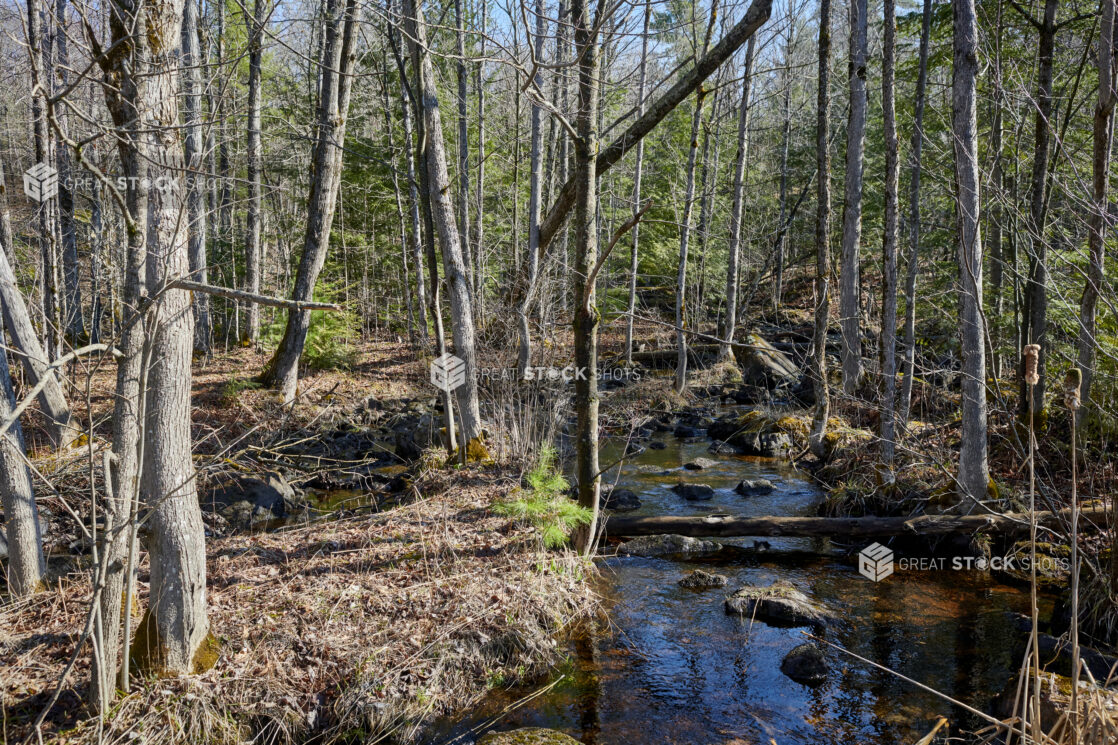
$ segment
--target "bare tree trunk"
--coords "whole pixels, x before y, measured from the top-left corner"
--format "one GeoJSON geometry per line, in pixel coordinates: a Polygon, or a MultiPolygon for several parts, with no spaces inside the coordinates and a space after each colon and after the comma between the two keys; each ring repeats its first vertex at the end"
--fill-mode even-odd
{"type": "Polygon", "coordinates": [[[485,284],[483,248],[484,228],[484,185],[486,152],[485,147],[485,104],[483,71],[486,52],[487,14],[487,0],[480,0],[480,25],[481,29],[479,54],[481,59],[477,65],[476,90],[478,124],[477,129],[477,153],[476,184],[473,259],[474,257],[478,291],[475,296],[478,316],[484,314],[485,284]]]}
{"type": "MultiPolygon", "coordinates": [[[[78,254],[72,185],[74,172],[69,151],[61,137],[57,137],[55,147],[58,175],[58,215],[64,292],[63,315],[63,326],[66,336],[74,343],[84,338],[85,334],[80,277],[80,264],[78,254]]],[[[55,0],[55,25],[54,40],[56,68],[47,72],[58,77],[58,86],[62,91],[70,84],[66,10],[68,0],[55,0]]],[[[66,134],[68,127],[68,108],[64,104],[53,111],[57,126],[66,134]]]]}
{"type": "MultiPolygon", "coordinates": [[[[42,588],[46,567],[42,546],[42,533],[32,487],[30,471],[25,461],[25,450],[20,422],[16,421],[6,433],[0,434],[0,502],[4,510],[8,558],[7,574],[9,591],[16,598],[31,594],[42,588]]],[[[6,421],[12,414],[16,404],[6,352],[0,350],[0,421],[6,421]]],[[[0,342],[4,336],[0,328],[0,342]]]]}
{"type": "MultiPolygon", "coordinates": [[[[294,299],[306,302],[312,300],[315,286],[329,250],[329,241],[341,178],[345,136],[356,55],[356,27],[359,21],[356,0],[345,0],[345,6],[340,5],[341,0],[327,0],[326,33],[311,187],[303,251],[295,282],[294,299]]],[[[262,378],[263,382],[280,388],[285,403],[293,403],[297,395],[298,365],[310,326],[311,312],[304,310],[290,311],[283,338],[262,378]]]]}
{"type": "MultiPolygon", "coordinates": [[[[181,55],[184,93],[183,102],[184,141],[188,183],[186,189],[188,228],[188,250],[191,279],[204,284],[208,283],[207,254],[207,224],[208,216],[205,200],[205,150],[202,121],[202,68],[205,62],[201,49],[199,30],[199,0],[184,0],[181,55]]],[[[209,307],[209,296],[205,293],[194,293],[193,310],[195,318],[195,332],[194,347],[197,352],[208,355],[212,347],[212,332],[209,307]]]]}
{"type": "MultiPolygon", "coordinates": [[[[531,359],[532,347],[529,320],[529,310],[535,296],[539,269],[539,227],[541,207],[541,191],[543,175],[541,165],[542,143],[542,107],[533,99],[531,110],[530,194],[528,208],[529,236],[526,260],[528,264],[528,278],[529,286],[518,309],[519,331],[519,346],[517,372],[519,379],[524,379],[531,359]]],[[[543,0],[536,0],[535,8],[536,24],[534,43],[534,54],[537,64],[534,80],[537,89],[542,89],[543,77],[539,65],[543,64],[544,38],[546,31],[543,0]]]]}
{"type": "Polygon", "coordinates": [[[434,72],[428,51],[426,29],[422,10],[414,0],[404,0],[404,21],[414,66],[421,81],[421,107],[426,141],[427,175],[432,216],[442,255],[452,314],[452,333],[456,355],[465,362],[465,382],[455,390],[462,423],[463,448],[481,436],[481,420],[477,388],[473,303],[451,198],[441,118],[436,92],[434,72]]]}
{"type": "Polygon", "coordinates": [[[0,260],[0,312],[11,339],[11,343],[28,379],[32,384],[37,385],[45,378],[50,378],[38,396],[40,407],[50,421],[48,433],[55,447],[65,447],[81,434],[71,423],[71,412],[56,372],[49,369],[50,363],[36,333],[25,301],[17,286],[16,278],[7,257],[10,247],[5,245],[0,260]]]}
{"type": "Polygon", "coordinates": [[[910,168],[909,249],[905,288],[904,352],[902,387],[899,404],[898,420],[902,426],[907,425],[910,413],[915,365],[915,338],[916,282],[918,271],[920,235],[920,202],[921,156],[924,139],[923,126],[923,116],[925,107],[932,7],[932,0],[923,0],[922,27],[919,51],[919,68],[916,92],[910,168]]]}
{"type": "Polygon", "coordinates": [[[719,360],[733,360],[731,343],[735,334],[738,311],[738,290],[740,282],[741,228],[744,206],[745,172],[749,146],[750,97],[752,80],[752,70],[756,41],[753,35],[747,45],[742,83],[742,93],[739,111],[737,142],[733,187],[733,203],[731,208],[726,288],[726,306],[724,332],[725,343],[720,346],[719,360]]]}
{"type": "MultiPolygon", "coordinates": [[[[1037,86],[1034,123],[1034,148],[1030,191],[1029,236],[1032,247],[1029,258],[1029,272],[1025,298],[1026,314],[1025,342],[1040,345],[1038,368],[1039,381],[1032,389],[1033,403],[1037,412],[1044,411],[1044,397],[1047,379],[1047,360],[1049,349],[1047,334],[1047,300],[1048,278],[1046,229],[1047,189],[1050,149],[1050,130],[1053,106],[1053,60],[1057,27],[1055,21],[1059,0],[1045,0],[1043,19],[1039,24],[1029,18],[1039,29],[1037,86]]],[[[1021,377],[1022,411],[1027,411],[1028,388],[1021,377]]]]}
{"type": "Polygon", "coordinates": [[[578,548],[583,553],[591,552],[596,531],[600,497],[600,476],[598,444],[598,423],[599,401],[596,375],[600,316],[595,303],[595,290],[592,274],[598,259],[598,239],[596,226],[599,83],[600,60],[597,33],[600,18],[591,19],[586,0],[571,0],[571,13],[578,69],[578,92],[577,101],[574,180],[576,185],[575,214],[575,276],[580,278],[575,294],[574,321],[575,366],[585,372],[575,380],[575,404],[577,420],[576,471],[579,504],[592,512],[592,520],[581,533],[578,548]]]}
{"type": "Polygon", "coordinates": [[[1004,182],[1002,158],[1003,134],[1001,55],[1003,24],[1003,4],[999,1],[996,15],[995,50],[992,68],[993,86],[990,146],[993,162],[991,168],[991,181],[996,197],[990,201],[990,216],[987,220],[989,240],[990,292],[991,299],[990,336],[992,376],[997,379],[1002,377],[1004,370],[1002,353],[1004,300],[1003,209],[1001,204],[1004,182]]]}
{"type": "MultiPolygon", "coordinates": [[[[702,123],[704,103],[707,92],[701,83],[696,93],[694,109],[692,113],[690,140],[686,170],[686,183],[680,233],[680,243],[675,304],[675,324],[677,331],[677,359],[675,373],[675,391],[680,392],[685,391],[687,381],[686,288],[689,243],[695,188],[695,172],[698,149],[698,138],[702,123]]],[[[708,23],[698,57],[704,57],[709,45],[717,13],[717,0],[712,0],[708,23]]]]}
{"type": "MultiPolygon", "coordinates": [[[[247,179],[249,192],[244,255],[245,265],[245,291],[255,294],[260,294],[261,268],[262,194],[261,89],[262,39],[265,20],[265,0],[253,0],[251,17],[246,16],[249,40],[248,47],[248,62],[249,69],[247,111],[248,119],[247,142],[247,179]]],[[[257,304],[249,303],[246,309],[247,317],[244,333],[244,341],[255,343],[259,337],[260,321],[260,310],[257,304]]]]}
{"type": "Polygon", "coordinates": [[[779,193],[779,233],[777,241],[774,271],[773,305],[776,312],[782,304],[787,236],[786,221],[787,207],[788,165],[791,131],[791,112],[792,80],[791,69],[795,35],[795,18],[790,18],[784,52],[784,65],[782,73],[784,87],[783,98],[783,121],[781,145],[781,167],[779,193]]]}
{"type": "Polygon", "coordinates": [[[895,84],[896,25],[895,0],[884,0],[884,27],[882,101],[885,147],[885,191],[883,257],[883,289],[881,345],[881,373],[882,377],[881,412],[882,461],[891,468],[895,457],[896,339],[897,315],[897,289],[898,191],[899,170],[894,88],[895,84]]]}
{"type": "Polygon", "coordinates": [[[867,59],[867,0],[850,0],[850,53],[849,76],[850,104],[848,121],[843,220],[843,248],[840,278],[840,310],[842,334],[842,348],[843,390],[849,396],[855,395],[863,377],[861,338],[861,304],[860,259],[859,255],[861,232],[865,127],[867,107],[866,73],[867,59]]]}
{"type": "Polygon", "coordinates": [[[817,173],[817,207],[815,231],[816,255],[815,290],[815,311],[810,372],[813,379],[815,403],[810,440],[811,449],[818,458],[825,455],[825,435],[829,413],[829,395],[826,365],[826,349],[830,310],[830,258],[829,235],[831,205],[829,136],[830,124],[831,10],[831,0],[820,0],[819,14],[816,147],[817,173]]]}
{"type": "Polygon", "coordinates": [[[954,57],[952,91],[952,115],[956,192],[956,223],[960,272],[959,318],[962,359],[962,430],[958,476],[961,493],[973,499],[984,499],[988,488],[985,346],[985,327],[982,309],[982,254],[980,228],[979,170],[977,148],[976,100],[978,33],[974,0],[957,0],[953,3],[954,19],[954,57]]]}
{"type": "Polygon", "coordinates": [[[0,158],[0,250],[5,251],[7,260],[12,261],[14,247],[14,240],[9,205],[7,195],[7,183],[3,160],[0,158]]]}
{"type": "Polygon", "coordinates": [[[1115,0],[1101,0],[1098,59],[1097,63],[1099,94],[1094,114],[1093,132],[1092,183],[1092,209],[1090,217],[1088,239],[1089,261],[1087,276],[1080,304],[1080,323],[1078,345],[1078,364],[1082,371],[1082,407],[1078,416],[1082,417],[1089,407],[1091,386],[1095,375],[1098,343],[1095,336],[1097,328],[1097,300],[1105,281],[1104,270],[1105,237],[1110,225],[1108,209],[1109,166],[1113,135],[1113,115],[1116,101],[1114,56],[1116,49],[1114,41],[1115,0]]]}
{"type": "Polygon", "coordinates": [[[474,297],[478,296],[480,279],[474,269],[469,238],[469,177],[470,163],[469,159],[468,104],[467,98],[468,78],[465,58],[466,52],[464,19],[462,9],[462,0],[454,0],[454,7],[456,34],[456,61],[458,128],[458,230],[461,241],[461,251],[471,292],[474,297]]]}
{"type": "MultiPolygon", "coordinates": [[[[628,313],[626,321],[625,354],[625,362],[628,367],[632,365],[634,326],[634,315],[636,311],[636,299],[637,277],[639,269],[639,238],[640,226],[639,221],[632,228],[632,239],[630,259],[628,313]]],[[[644,112],[647,81],[647,74],[649,35],[652,7],[651,0],[645,0],[642,31],[641,54],[638,76],[637,107],[637,117],[641,116],[644,112]]],[[[637,143],[634,169],[632,213],[635,219],[641,208],[641,187],[644,159],[644,145],[643,140],[637,143]]]]}

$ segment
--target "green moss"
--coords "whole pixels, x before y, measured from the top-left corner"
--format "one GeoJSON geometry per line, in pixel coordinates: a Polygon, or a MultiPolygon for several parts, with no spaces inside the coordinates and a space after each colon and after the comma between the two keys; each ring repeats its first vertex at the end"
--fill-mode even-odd
{"type": "MultiPolygon", "coordinates": [[[[159,636],[158,628],[150,609],[144,615],[136,629],[129,652],[132,665],[136,672],[164,676],[172,673],[166,669],[166,649],[159,636]]],[[[191,672],[195,674],[207,671],[216,664],[220,651],[220,643],[213,634],[208,633],[201,642],[192,659],[191,672]]]]}
{"type": "Polygon", "coordinates": [[[192,673],[197,674],[210,670],[216,664],[220,654],[220,642],[212,633],[208,633],[195,652],[192,662],[192,673]]]}

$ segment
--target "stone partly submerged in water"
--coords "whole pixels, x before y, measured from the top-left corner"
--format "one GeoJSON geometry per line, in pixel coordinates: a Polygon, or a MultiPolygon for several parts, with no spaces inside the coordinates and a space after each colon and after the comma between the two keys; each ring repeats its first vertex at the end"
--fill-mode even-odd
{"type": "Polygon", "coordinates": [[[774,489],[774,485],[770,480],[762,478],[756,479],[747,479],[742,481],[735,487],[735,491],[739,494],[746,496],[753,496],[771,493],[774,489]]]}
{"type": "Polygon", "coordinates": [[[654,557],[680,555],[698,555],[718,552],[722,549],[722,545],[713,541],[705,541],[690,537],[672,534],[640,536],[619,545],[617,549],[619,554],[625,554],[644,557],[654,557]]]}
{"type": "Polygon", "coordinates": [[[483,736],[477,741],[477,745],[579,745],[578,741],[572,737],[559,731],[543,728],[529,727],[503,732],[490,732],[483,736]]]}
{"type": "Polygon", "coordinates": [[[678,584],[682,587],[693,589],[699,589],[725,586],[728,580],[726,576],[707,572],[701,569],[697,569],[690,572],[679,580],[678,584]]]}
{"type": "Polygon", "coordinates": [[[680,482],[671,488],[675,493],[684,498],[690,500],[708,500],[713,498],[715,492],[713,488],[706,484],[692,484],[680,482]]]}
{"type": "Polygon", "coordinates": [[[630,511],[635,510],[640,508],[642,504],[638,496],[634,491],[623,488],[615,488],[610,490],[604,495],[602,505],[604,509],[616,512],[630,511]]]}
{"type": "Polygon", "coordinates": [[[832,619],[826,609],[787,581],[777,581],[766,587],[748,586],[742,588],[726,598],[725,607],[727,614],[735,614],[747,619],[755,619],[774,626],[826,626],[832,619]]]}
{"type": "Polygon", "coordinates": [[[792,680],[808,686],[816,686],[825,682],[828,669],[827,661],[821,649],[815,643],[803,643],[792,649],[783,659],[781,665],[781,671],[792,680]]]}

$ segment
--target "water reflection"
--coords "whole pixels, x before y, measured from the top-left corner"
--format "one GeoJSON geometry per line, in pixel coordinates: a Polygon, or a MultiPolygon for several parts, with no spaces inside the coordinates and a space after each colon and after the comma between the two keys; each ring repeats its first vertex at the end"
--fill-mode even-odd
{"type": "MultiPolygon", "coordinates": [[[[741,561],[716,565],[641,558],[603,559],[600,582],[610,622],[591,629],[573,644],[569,661],[555,672],[560,684],[508,714],[502,711],[528,691],[497,691],[469,717],[442,729],[435,743],[470,743],[470,731],[540,725],[566,731],[588,745],[791,743],[839,745],[910,743],[924,734],[941,714],[967,727],[977,724],[936,696],[829,649],[828,681],[814,689],[796,683],[780,672],[782,656],[805,640],[804,629],[780,629],[726,615],[722,601],[728,589],[786,579],[826,604],[838,618],[823,634],[826,639],[982,709],[1012,675],[1014,636],[1006,611],[1024,611],[1028,606],[1027,594],[995,583],[979,572],[900,572],[878,584],[865,579],[846,561],[823,557],[809,562],[741,561]],[[728,588],[696,591],[675,584],[688,570],[700,567],[728,575],[728,588]]],[[[668,437],[666,450],[649,450],[609,475],[609,480],[638,492],[644,506],[635,514],[811,514],[821,494],[785,463],[709,454],[704,443],[681,443],[668,437]],[[680,479],[714,486],[714,500],[688,503],[669,490],[680,479]],[[732,489],[742,478],[768,478],[778,486],[772,494],[744,498],[732,489]],[[717,461],[707,469],[683,472],[680,466],[701,456],[717,461]]],[[[773,551],[810,548],[812,539],[772,538],[773,551]]]]}

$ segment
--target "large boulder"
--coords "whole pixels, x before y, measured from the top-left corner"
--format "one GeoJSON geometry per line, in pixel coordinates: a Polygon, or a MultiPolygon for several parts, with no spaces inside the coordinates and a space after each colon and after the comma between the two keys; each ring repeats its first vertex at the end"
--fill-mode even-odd
{"type": "Polygon", "coordinates": [[[630,489],[618,488],[608,490],[603,502],[603,508],[615,512],[631,511],[640,508],[642,504],[637,494],[630,489]]]}
{"type": "Polygon", "coordinates": [[[821,649],[815,644],[810,642],[799,645],[791,650],[783,659],[781,665],[781,670],[786,676],[799,683],[813,687],[825,682],[828,669],[827,661],[821,649]]]}
{"type": "Polygon", "coordinates": [[[735,357],[742,369],[742,377],[744,385],[762,387],[771,390],[793,386],[799,381],[801,373],[797,365],[786,355],[757,334],[748,334],[744,342],[747,346],[735,347],[735,357]]]}
{"type": "Polygon", "coordinates": [[[797,626],[826,626],[830,620],[830,616],[824,607],[814,601],[801,591],[786,581],[777,581],[766,587],[747,586],[740,589],[725,599],[725,609],[727,614],[742,616],[745,619],[755,619],[776,626],[792,627],[797,626]]]}
{"type": "Polygon", "coordinates": [[[644,557],[664,557],[680,555],[686,555],[691,556],[716,553],[722,549],[722,545],[713,541],[705,541],[690,537],[672,534],[640,536],[620,544],[617,548],[619,554],[644,557]]]}
{"type": "Polygon", "coordinates": [[[225,475],[211,487],[200,494],[200,503],[204,510],[219,514],[235,528],[246,529],[258,524],[288,517],[305,509],[306,502],[279,472],[267,472],[257,477],[240,474],[225,475]]]}
{"type": "Polygon", "coordinates": [[[484,735],[477,741],[477,745],[580,745],[577,739],[558,731],[544,728],[528,727],[504,732],[491,732],[484,735]]]}
{"type": "Polygon", "coordinates": [[[758,409],[727,415],[717,420],[709,427],[708,435],[715,440],[722,441],[736,448],[743,454],[767,457],[781,457],[790,453],[793,448],[792,436],[776,427],[778,421],[758,409]]]}
{"type": "Polygon", "coordinates": [[[680,482],[671,488],[678,495],[686,499],[694,501],[703,501],[712,499],[715,493],[711,486],[704,484],[695,484],[680,482]]]}

